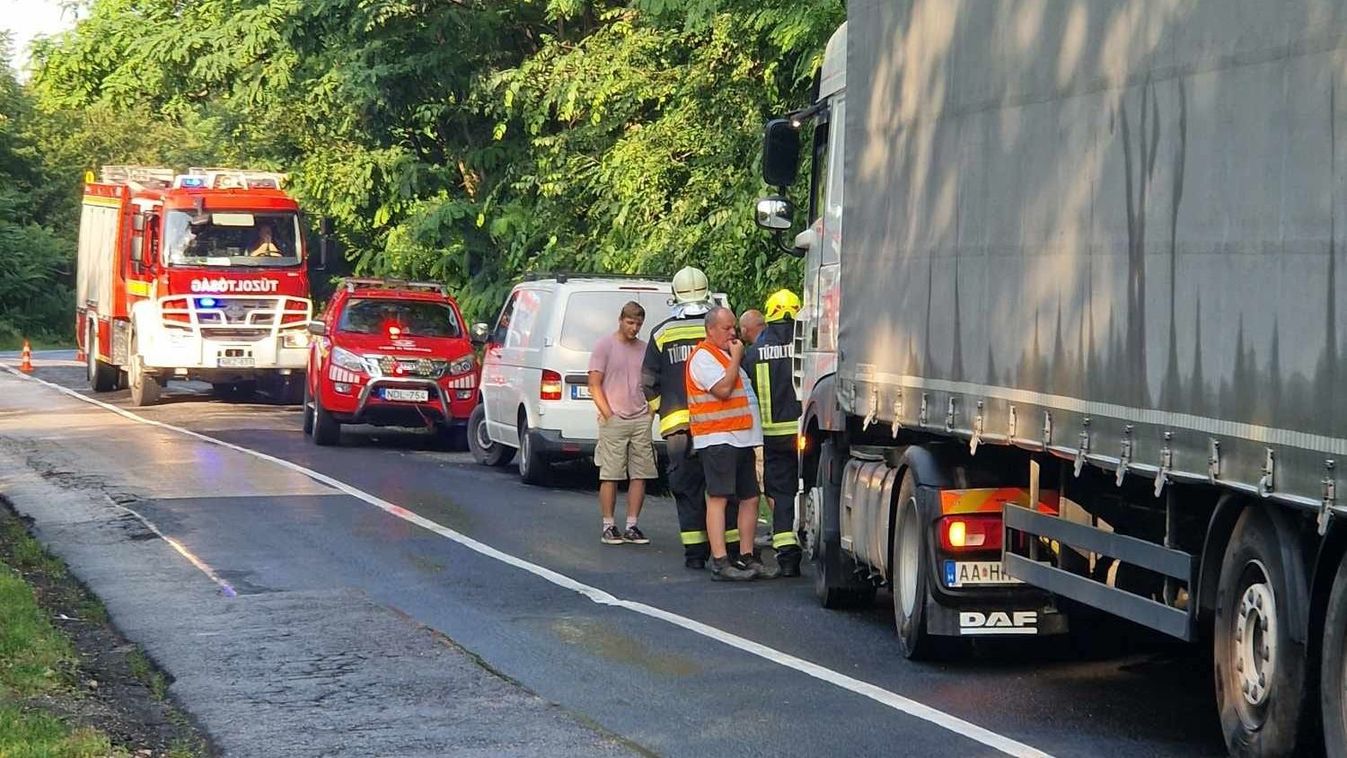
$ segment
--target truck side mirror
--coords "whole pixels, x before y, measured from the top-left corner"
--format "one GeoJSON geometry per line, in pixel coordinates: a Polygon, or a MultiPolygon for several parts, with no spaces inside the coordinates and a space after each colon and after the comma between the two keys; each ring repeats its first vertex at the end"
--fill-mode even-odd
{"type": "Polygon", "coordinates": [[[789,200],[780,196],[770,196],[759,199],[756,204],[755,223],[761,228],[773,231],[785,231],[791,227],[793,214],[793,207],[789,200]]]}
{"type": "Polygon", "coordinates": [[[768,122],[764,131],[762,165],[762,174],[764,182],[770,186],[787,187],[794,183],[798,175],[800,142],[799,132],[790,119],[773,119],[768,122]]]}
{"type": "Polygon", "coordinates": [[[470,340],[475,345],[484,345],[488,340],[490,332],[490,327],[485,323],[479,322],[473,324],[470,330],[470,340]]]}
{"type": "Polygon", "coordinates": [[[307,325],[307,329],[309,333],[315,336],[327,336],[327,328],[325,323],[320,320],[310,320],[307,325]]]}

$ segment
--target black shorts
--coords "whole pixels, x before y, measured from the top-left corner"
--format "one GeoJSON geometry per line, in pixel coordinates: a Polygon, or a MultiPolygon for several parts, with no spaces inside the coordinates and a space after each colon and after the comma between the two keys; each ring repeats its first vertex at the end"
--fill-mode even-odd
{"type": "Polygon", "coordinates": [[[709,446],[698,451],[698,455],[701,460],[706,482],[706,495],[713,497],[737,498],[741,500],[758,497],[759,493],[756,471],[755,448],[743,448],[722,444],[709,446]]]}
{"type": "Polygon", "coordinates": [[[794,435],[782,439],[767,437],[763,448],[764,456],[763,487],[767,495],[779,501],[784,497],[788,500],[794,496],[797,490],[799,474],[797,453],[794,435]]]}

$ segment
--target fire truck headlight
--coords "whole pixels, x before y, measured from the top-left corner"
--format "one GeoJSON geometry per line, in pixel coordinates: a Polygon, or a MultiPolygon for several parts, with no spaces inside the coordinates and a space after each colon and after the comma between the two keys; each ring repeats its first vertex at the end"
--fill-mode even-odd
{"type": "Polygon", "coordinates": [[[363,357],[339,347],[334,347],[331,354],[331,359],[333,364],[343,369],[361,374],[372,374],[371,369],[363,357]]]}
{"type": "Polygon", "coordinates": [[[310,345],[309,333],[305,330],[293,330],[282,333],[282,344],[284,348],[306,348],[310,345]]]}
{"type": "Polygon", "coordinates": [[[469,373],[475,368],[475,358],[470,354],[454,361],[449,364],[448,372],[452,375],[457,375],[469,373]]]}

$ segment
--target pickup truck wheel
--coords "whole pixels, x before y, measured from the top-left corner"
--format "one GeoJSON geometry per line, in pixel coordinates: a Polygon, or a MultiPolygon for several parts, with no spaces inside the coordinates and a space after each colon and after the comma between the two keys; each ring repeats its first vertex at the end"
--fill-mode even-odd
{"type": "Polygon", "coordinates": [[[1324,741],[1328,758],[1347,758],[1347,559],[1340,562],[1333,582],[1325,621],[1321,669],[1321,695],[1324,741]]]}
{"type": "Polygon", "coordinates": [[[546,485],[550,479],[550,465],[531,440],[527,419],[521,415],[519,422],[518,432],[520,444],[519,449],[519,473],[522,481],[527,484],[534,485],[546,485]]]}
{"type": "Polygon", "coordinates": [[[876,591],[874,584],[856,578],[852,561],[843,555],[840,543],[840,504],[843,461],[838,456],[833,442],[829,439],[821,445],[815,482],[808,495],[812,551],[815,573],[814,583],[815,593],[823,607],[832,609],[867,605],[873,602],[876,591]]]}
{"type": "Polygon", "coordinates": [[[515,449],[493,442],[488,435],[485,420],[485,413],[483,404],[479,402],[470,414],[467,429],[467,442],[468,448],[473,457],[479,464],[495,467],[500,467],[508,464],[513,458],[515,454],[515,449]]]}
{"type": "Polygon", "coordinates": [[[138,407],[154,406],[159,400],[161,387],[157,378],[147,372],[144,366],[142,357],[138,352],[137,341],[133,338],[131,345],[131,365],[128,371],[132,404],[138,407]]]}
{"type": "Polygon", "coordinates": [[[86,328],[85,346],[87,376],[91,389],[95,392],[107,392],[116,388],[118,376],[117,368],[98,359],[97,329],[94,321],[90,320],[86,328]]]}
{"type": "Polygon", "coordinates": [[[313,424],[312,439],[317,446],[334,446],[339,444],[341,424],[334,419],[329,412],[324,409],[319,396],[313,396],[313,424]]]}
{"type": "Polygon", "coordinates": [[[1290,591],[1276,528],[1269,516],[1251,507],[1239,517],[1224,557],[1218,582],[1214,623],[1214,670],[1218,710],[1229,753],[1233,756],[1265,756],[1298,754],[1308,741],[1303,721],[1310,709],[1306,696],[1306,647],[1290,637],[1291,620],[1286,604],[1290,591]]]}
{"type": "Polygon", "coordinates": [[[304,383],[303,412],[303,431],[305,435],[312,435],[314,427],[314,416],[313,401],[307,381],[304,383]]]}
{"type": "Polygon", "coordinates": [[[891,547],[892,581],[895,629],[899,638],[901,651],[906,658],[917,660],[929,659],[933,653],[933,639],[926,631],[925,604],[928,593],[929,572],[927,546],[928,525],[922,523],[916,499],[916,482],[911,470],[903,475],[895,510],[896,525],[893,531],[891,547]]]}

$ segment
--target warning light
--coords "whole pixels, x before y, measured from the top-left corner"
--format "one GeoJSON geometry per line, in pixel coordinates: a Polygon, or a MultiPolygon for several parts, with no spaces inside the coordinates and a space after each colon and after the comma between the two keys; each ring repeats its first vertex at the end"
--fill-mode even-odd
{"type": "Polygon", "coordinates": [[[179,185],[183,188],[203,188],[206,186],[205,181],[205,177],[195,176],[181,176],[179,179],[179,185]]]}
{"type": "Polygon", "coordinates": [[[389,326],[387,330],[389,338],[393,339],[397,339],[400,335],[401,331],[400,327],[396,326],[389,326]]]}
{"type": "Polygon", "coordinates": [[[197,306],[200,308],[215,308],[219,303],[215,298],[207,297],[197,299],[197,306]]]}

